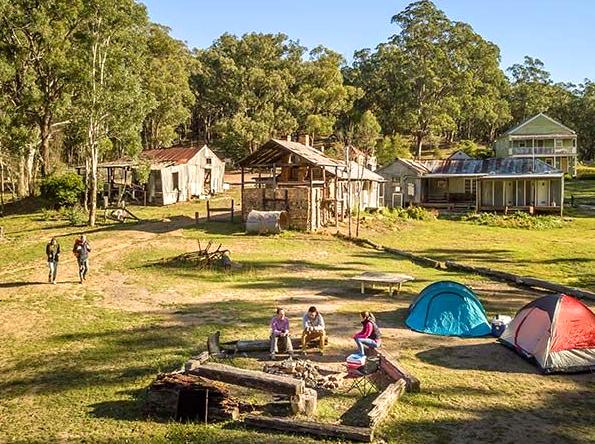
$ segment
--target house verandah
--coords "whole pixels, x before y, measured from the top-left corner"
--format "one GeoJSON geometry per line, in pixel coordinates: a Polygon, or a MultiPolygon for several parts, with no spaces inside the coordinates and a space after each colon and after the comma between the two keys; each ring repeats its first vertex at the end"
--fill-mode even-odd
{"type": "Polygon", "coordinates": [[[323,226],[336,225],[347,216],[350,209],[360,208],[362,209],[383,207],[384,201],[384,178],[356,162],[345,163],[331,158],[311,146],[291,141],[271,139],[254,152],[239,162],[241,170],[242,213],[244,220],[251,210],[268,211],[288,211],[290,228],[314,231],[323,226]]]}
{"type": "Polygon", "coordinates": [[[402,160],[398,159],[392,164],[380,170],[379,174],[387,179],[387,201],[391,207],[397,202],[407,205],[419,205],[431,208],[462,209],[481,211],[493,211],[562,212],[563,206],[564,182],[563,172],[555,169],[538,159],[509,159],[420,161],[402,160]]]}

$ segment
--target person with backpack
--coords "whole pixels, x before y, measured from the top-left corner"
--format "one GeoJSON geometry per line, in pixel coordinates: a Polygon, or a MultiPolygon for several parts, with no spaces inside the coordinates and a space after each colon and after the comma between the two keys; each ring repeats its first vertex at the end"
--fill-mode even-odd
{"type": "Polygon", "coordinates": [[[58,242],[55,238],[51,238],[51,239],[46,246],[46,253],[48,266],[49,270],[48,281],[49,283],[56,284],[57,272],[60,250],[60,246],[58,242]]]}
{"type": "Polygon", "coordinates": [[[90,244],[88,242],[84,233],[80,238],[75,241],[73,249],[73,253],[77,259],[78,266],[79,270],[79,276],[81,285],[85,279],[86,281],[86,276],[89,270],[89,253],[91,250],[90,244]]]}
{"type": "Polygon", "coordinates": [[[381,338],[381,333],[373,314],[367,311],[365,311],[360,313],[362,328],[360,332],[356,333],[353,337],[356,343],[359,355],[363,356],[365,353],[365,346],[373,348],[377,348],[380,346],[381,338]]]}

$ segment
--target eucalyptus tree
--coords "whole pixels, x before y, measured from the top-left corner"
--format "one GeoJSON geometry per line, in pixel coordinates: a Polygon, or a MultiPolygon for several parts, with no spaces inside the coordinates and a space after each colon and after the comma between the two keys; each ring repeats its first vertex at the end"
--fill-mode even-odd
{"type": "Polygon", "coordinates": [[[111,151],[121,152],[125,150],[133,154],[141,149],[140,133],[143,120],[148,110],[141,76],[142,70],[145,65],[146,43],[148,32],[148,20],[145,8],[132,0],[85,0],[84,25],[78,36],[77,48],[80,72],[73,100],[75,107],[73,114],[77,128],[84,142],[84,149],[88,174],[89,206],[89,225],[93,226],[96,220],[98,181],[98,165],[101,157],[111,151]]]}
{"type": "Polygon", "coordinates": [[[190,75],[193,68],[193,63],[189,50],[183,42],[176,40],[169,35],[169,29],[161,25],[151,24],[147,44],[147,61],[143,76],[143,88],[149,97],[151,110],[144,120],[143,127],[143,145],[148,148],[155,148],[169,145],[178,136],[175,131],[189,119],[193,102],[193,96],[189,81],[190,75]]]}
{"type": "MultiPolygon", "coordinates": [[[[23,99],[23,111],[37,127],[36,133],[41,162],[41,174],[46,175],[51,172],[51,139],[58,128],[68,123],[66,111],[78,68],[78,61],[74,55],[75,35],[80,31],[82,22],[81,12],[84,4],[83,0],[47,0],[41,1],[19,0],[1,0],[0,5],[1,28],[0,37],[2,46],[17,59],[15,75],[26,73],[28,85],[20,94],[27,95],[23,99]]],[[[17,83],[25,79],[14,79],[17,83]]]]}

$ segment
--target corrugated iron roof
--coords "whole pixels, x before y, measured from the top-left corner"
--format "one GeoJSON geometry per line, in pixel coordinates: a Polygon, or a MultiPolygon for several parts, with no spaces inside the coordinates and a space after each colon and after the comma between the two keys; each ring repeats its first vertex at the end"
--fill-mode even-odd
{"type": "Polygon", "coordinates": [[[182,164],[186,163],[202,150],[203,147],[175,147],[171,148],[167,148],[147,150],[142,152],[140,156],[149,160],[155,163],[167,163],[182,164]]]}
{"type": "Polygon", "coordinates": [[[283,156],[289,152],[298,156],[308,163],[315,166],[338,166],[337,162],[330,158],[320,151],[312,147],[296,142],[277,139],[271,139],[255,151],[243,159],[238,163],[242,166],[247,167],[269,165],[280,162],[283,156]]]}
{"type": "MultiPolygon", "coordinates": [[[[350,178],[353,180],[363,180],[379,182],[383,182],[385,181],[384,177],[365,167],[361,165],[354,161],[351,161],[351,168],[349,172],[346,163],[341,161],[336,162],[340,165],[337,169],[339,179],[346,180],[350,178]]],[[[325,167],[326,171],[332,175],[336,174],[335,173],[335,167],[325,167]]]]}
{"type": "Polygon", "coordinates": [[[561,174],[561,171],[547,164],[540,159],[522,158],[493,158],[484,160],[478,159],[456,160],[453,159],[421,161],[420,163],[424,165],[428,170],[430,175],[475,175],[479,176],[486,175],[510,176],[519,175],[526,175],[561,174]]]}

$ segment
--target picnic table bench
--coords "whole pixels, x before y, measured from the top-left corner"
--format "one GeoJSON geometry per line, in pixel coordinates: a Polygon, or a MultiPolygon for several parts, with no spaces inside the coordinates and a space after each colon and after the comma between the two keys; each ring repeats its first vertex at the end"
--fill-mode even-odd
{"type": "Polygon", "coordinates": [[[375,284],[384,284],[389,286],[389,294],[393,295],[393,286],[397,285],[397,294],[399,294],[403,283],[414,280],[415,279],[411,276],[403,274],[391,273],[367,272],[351,278],[351,280],[361,282],[361,294],[365,294],[365,284],[368,283],[373,286],[375,284]]]}

